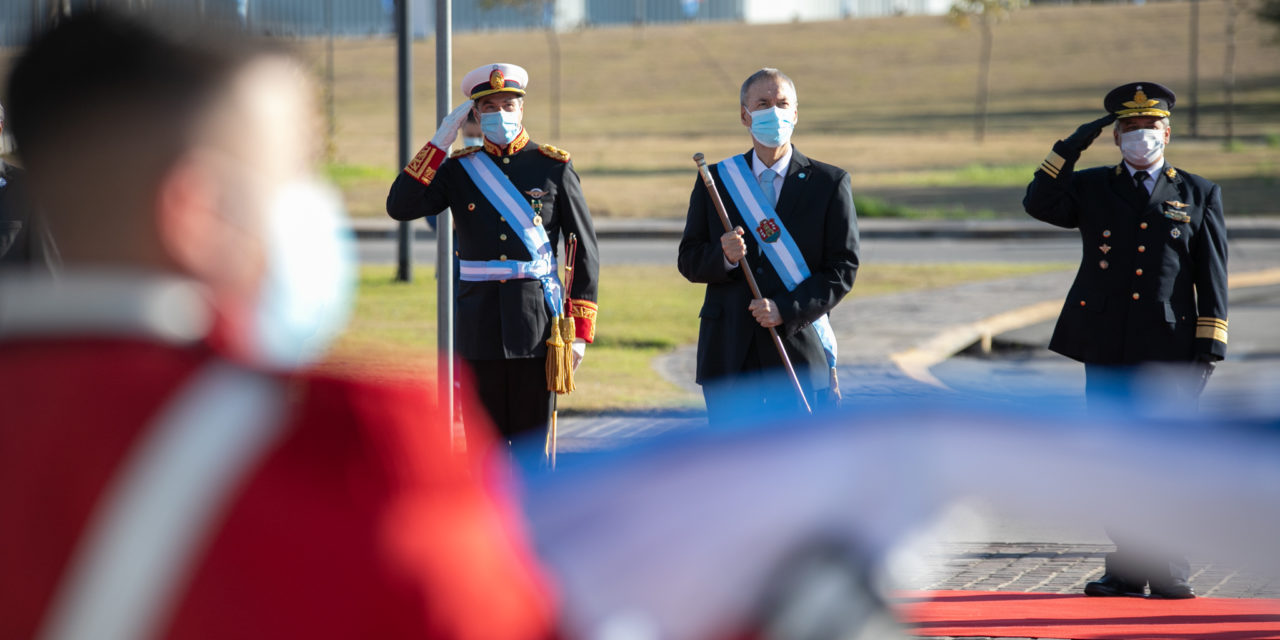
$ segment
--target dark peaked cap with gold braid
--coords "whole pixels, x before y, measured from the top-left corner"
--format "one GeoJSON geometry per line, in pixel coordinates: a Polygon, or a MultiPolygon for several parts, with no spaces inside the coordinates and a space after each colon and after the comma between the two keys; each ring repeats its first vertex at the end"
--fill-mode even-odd
{"type": "Polygon", "coordinates": [[[1120,86],[1110,91],[1104,99],[1104,108],[1119,119],[1142,116],[1168,117],[1176,101],[1176,97],[1172,90],[1153,82],[1136,82],[1120,86]]]}

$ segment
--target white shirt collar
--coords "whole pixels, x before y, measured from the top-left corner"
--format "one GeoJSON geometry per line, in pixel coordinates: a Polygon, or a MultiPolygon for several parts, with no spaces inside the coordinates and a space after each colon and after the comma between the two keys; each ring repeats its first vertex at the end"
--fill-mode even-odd
{"type": "Polygon", "coordinates": [[[0,339],[35,336],[116,336],[137,337],[179,344],[196,342],[208,335],[213,323],[213,311],[203,288],[195,282],[172,275],[126,270],[69,270],[56,275],[10,273],[0,274],[0,339]]]}
{"type": "Polygon", "coordinates": [[[1144,171],[1149,174],[1152,179],[1152,184],[1155,184],[1155,182],[1164,165],[1163,158],[1161,162],[1154,164],[1147,169],[1143,170],[1136,169],[1125,160],[1124,163],[1128,171],[1131,178],[1139,171],[1144,171]]]}
{"type": "Polygon", "coordinates": [[[752,157],[752,171],[754,176],[758,179],[761,173],[766,169],[772,169],[778,177],[783,178],[787,175],[787,171],[793,154],[793,147],[788,144],[786,153],[775,163],[771,166],[766,166],[753,149],[751,153],[752,157]]]}

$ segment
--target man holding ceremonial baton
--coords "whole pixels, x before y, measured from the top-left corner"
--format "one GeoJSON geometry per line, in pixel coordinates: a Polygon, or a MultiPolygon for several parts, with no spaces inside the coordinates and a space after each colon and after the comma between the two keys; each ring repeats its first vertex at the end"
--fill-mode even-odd
{"type": "Polygon", "coordinates": [[[710,167],[715,189],[734,228],[726,233],[710,191],[699,181],[693,191],[678,256],[678,268],[689,281],[708,284],[702,308],[697,361],[697,382],[702,386],[711,422],[760,410],[806,405],[787,384],[760,385],[765,378],[791,367],[808,402],[831,403],[835,397],[835,341],[826,314],[851,290],[859,262],[857,228],[849,175],[837,167],[809,159],[791,145],[790,137],[798,118],[795,84],[777,69],[764,68],[754,73],[743,83],[740,93],[740,120],[752,135],[753,149],[710,167]],[[744,268],[749,263],[760,297],[754,297],[744,268]],[[782,340],[775,344],[770,332],[776,332],[782,340]]]}
{"type": "Polygon", "coordinates": [[[569,153],[551,146],[532,143],[522,124],[527,72],[514,64],[487,64],[464,75],[462,89],[469,99],[444,118],[435,135],[396,179],[387,198],[387,212],[396,220],[413,220],[452,208],[457,234],[460,282],[457,294],[456,350],[473,372],[479,398],[505,438],[546,430],[552,415],[555,392],[572,388],[567,375],[578,365],[594,336],[598,274],[598,252],[593,225],[569,153]],[[578,237],[571,290],[563,293],[557,270],[557,247],[562,234],[578,237]],[[469,112],[477,112],[484,137],[483,144],[448,153],[469,112]]]}

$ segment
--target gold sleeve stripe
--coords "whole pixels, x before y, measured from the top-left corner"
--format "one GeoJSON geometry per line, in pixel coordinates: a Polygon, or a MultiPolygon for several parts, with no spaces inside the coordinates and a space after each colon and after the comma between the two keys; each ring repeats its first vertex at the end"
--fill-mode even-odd
{"type": "Polygon", "coordinates": [[[1057,178],[1060,172],[1056,169],[1046,163],[1042,163],[1039,168],[1048,175],[1053,178],[1057,178]]]}
{"type": "Polygon", "coordinates": [[[1054,168],[1055,170],[1060,171],[1065,164],[1065,159],[1055,152],[1051,150],[1044,162],[1054,168]]]}
{"type": "Polygon", "coordinates": [[[1227,331],[1221,328],[1209,326],[1198,326],[1196,332],[1196,338],[1202,338],[1215,340],[1225,344],[1229,341],[1227,331]]]}
{"type": "Polygon", "coordinates": [[[1226,320],[1214,318],[1197,318],[1197,326],[1203,326],[1218,327],[1224,329],[1228,329],[1228,321],[1226,320]]]}

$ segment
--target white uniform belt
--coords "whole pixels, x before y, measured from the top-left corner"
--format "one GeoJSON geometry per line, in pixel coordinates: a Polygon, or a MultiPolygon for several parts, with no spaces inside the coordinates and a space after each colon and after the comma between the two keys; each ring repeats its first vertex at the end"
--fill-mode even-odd
{"type": "Polygon", "coordinates": [[[554,269],[552,264],[548,259],[529,261],[500,260],[482,261],[459,260],[459,276],[461,280],[470,281],[489,281],[513,279],[540,279],[553,273],[554,269]]]}

